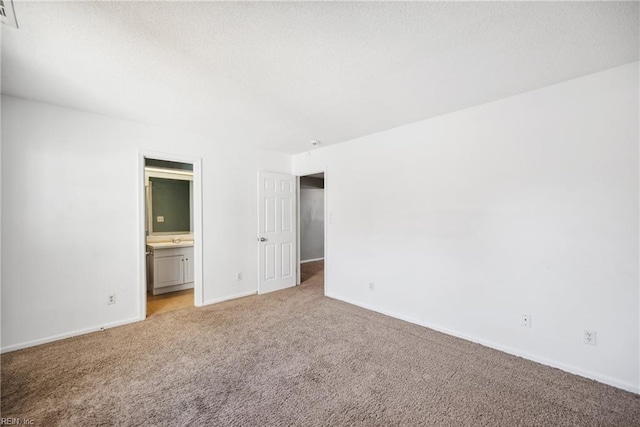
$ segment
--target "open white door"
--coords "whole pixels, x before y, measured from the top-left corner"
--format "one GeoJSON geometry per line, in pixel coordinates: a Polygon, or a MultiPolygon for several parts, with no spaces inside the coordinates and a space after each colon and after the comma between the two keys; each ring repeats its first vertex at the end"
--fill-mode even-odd
{"type": "Polygon", "coordinates": [[[259,225],[258,229],[259,251],[259,286],[257,291],[261,294],[294,286],[296,282],[296,239],[296,192],[295,177],[285,174],[259,171],[259,225]]]}

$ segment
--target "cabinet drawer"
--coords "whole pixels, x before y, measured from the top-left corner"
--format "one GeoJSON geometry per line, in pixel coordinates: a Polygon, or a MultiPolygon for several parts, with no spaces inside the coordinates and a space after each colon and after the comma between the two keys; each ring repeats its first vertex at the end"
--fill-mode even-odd
{"type": "Polygon", "coordinates": [[[186,253],[193,253],[193,247],[168,248],[158,248],[154,249],[150,247],[150,251],[154,257],[166,257],[170,256],[183,255],[186,253]]]}

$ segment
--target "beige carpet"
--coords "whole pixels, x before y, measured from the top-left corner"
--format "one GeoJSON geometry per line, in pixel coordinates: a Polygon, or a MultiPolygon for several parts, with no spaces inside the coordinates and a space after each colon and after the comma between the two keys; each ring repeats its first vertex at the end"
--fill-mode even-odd
{"type": "Polygon", "coordinates": [[[16,416],[34,419],[39,426],[144,426],[148,425],[239,426],[401,425],[460,426],[640,426],[640,399],[635,395],[608,386],[333,300],[322,296],[322,269],[318,269],[303,286],[263,296],[254,296],[212,306],[163,313],[139,323],[7,354],[2,357],[2,417],[16,416]]]}

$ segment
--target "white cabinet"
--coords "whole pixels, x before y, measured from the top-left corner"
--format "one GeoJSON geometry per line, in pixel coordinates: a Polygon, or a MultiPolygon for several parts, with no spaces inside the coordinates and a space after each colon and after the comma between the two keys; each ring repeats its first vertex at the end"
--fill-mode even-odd
{"type": "Polygon", "coordinates": [[[175,255],[163,256],[166,250],[159,250],[155,252],[153,265],[154,279],[154,288],[159,288],[169,286],[180,285],[184,283],[184,255],[175,255]]]}
{"type": "Polygon", "coordinates": [[[195,279],[194,278],[193,252],[193,247],[189,248],[191,253],[187,255],[186,256],[184,260],[184,283],[193,283],[195,279]]]}
{"type": "Polygon", "coordinates": [[[165,247],[159,248],[152,245],[147,246],[148,257],[147,264],[148,288],[154,295],[192,288],[194,284],[193,253],[193,246],[177,247],[165,247]]]}

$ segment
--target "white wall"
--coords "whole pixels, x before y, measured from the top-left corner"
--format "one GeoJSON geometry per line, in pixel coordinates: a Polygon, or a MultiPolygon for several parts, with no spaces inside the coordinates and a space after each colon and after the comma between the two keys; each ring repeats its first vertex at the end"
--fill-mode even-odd
{"type": "Polygon", "coordinates": [[[300,188],[300,257],[301,261],[320,259],[324,257],[324,189],[320,188],[300,188]]]}
{"type": "Polygon", "coordinates": [[[261,169],[290,172],[290,155],[234,148],[237,142],[213,135],[206,137],[174,132],[45,104],[2,96],[2,347],[4,351],[67,335],[137,319],[140,305],[139,260],[140,231],[138,217],[139,149],[202,159],[203,209],[204,303],[257,291],[257,171],[261,169]],[[117,304],[106,305],[107,294],[117,293],[117,304]],[[243,272],[243,281],[235,282],[237,272],[243,272]]]}
{"type": "Polygon", "coordinates": [[[639,390],[639,304],[638,67],[636,63],[473,108],[427,120],[295,156],[292,173],[300,175],[327,168],[328,240],[327,295],[384,312],[631,390],[639,390]],[[582,343],[584,329],[597,330],[597,347],[582,343]],[[532,315],[532,328],[520,327],[520,314],[532,315]],[[375,290],[370,292],[368,282],[375,281],[375,290]]]}

